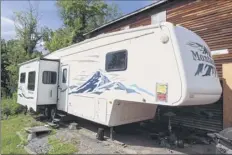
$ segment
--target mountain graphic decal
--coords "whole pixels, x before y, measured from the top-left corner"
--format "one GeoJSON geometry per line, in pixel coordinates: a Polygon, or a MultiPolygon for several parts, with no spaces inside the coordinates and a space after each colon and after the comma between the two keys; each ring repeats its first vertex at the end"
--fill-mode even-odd
{"type": "Polygon", "coordinates": [[[113,91],[111,90],[118,91],[124,91],[128,94],[138,94],[143,96],[143,94],[146,94],[150,96],[154,96],[154,94],[150,93],[144,89],[140,88],[135,84],[132,85],[128,87],[124,84],[120,82],[116,81],[111,81],[100,71],[96,71],[87,81],[80,86],[78,86],[74,85],[69,87],[71,90],[72,91],[68,94],[76,94],[87,93],[100,95],[107,91],[113,91]]]}
{"type": "Polygon", "coordinates": [[[74,93],[84,93],[91,92],[98,87],[105,84],[110,82],[110,80],[99,71],[97,71],[92,77],[79,87],[76,90],[76,87],[72,86],[73,91],[71,92],[74,93]]]}
{"type": "Polygon", "coordinates": [[[113,90],[122,90],[127,92],[128,93],[136,93],[140,94],[139,93],[132,89],[128,88],[120,82],[109,82],[111,83],[106,83],[106,84],[101,86],[95,90],[94,89],[93,93],[98,94],[100,94],[106,91],[113,90]]]}

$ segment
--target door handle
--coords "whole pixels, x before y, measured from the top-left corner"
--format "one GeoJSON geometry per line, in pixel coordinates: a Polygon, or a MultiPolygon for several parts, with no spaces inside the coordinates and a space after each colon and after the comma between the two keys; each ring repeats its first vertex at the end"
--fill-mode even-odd
{"type": "Polygon", "coordinates": [[[50,92],[50,97],[52,97],[52,89],[50,92]]]}

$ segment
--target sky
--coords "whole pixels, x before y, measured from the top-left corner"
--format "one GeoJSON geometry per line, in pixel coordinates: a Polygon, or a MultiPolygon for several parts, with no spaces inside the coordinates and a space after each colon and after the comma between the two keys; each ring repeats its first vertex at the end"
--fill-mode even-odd
{"type": "MultiPolygon", "coordinates": [[[[16,37],[14,25],[13,16],[14,12],[21,11],[23,11],[29,8],[29,4],[27,0],[22,1],[18,0],[3,0],[5,1],[1,1],[1,35],[2,39],[6,39],[7,40],[12,39],[16,37]]],[[[40,1],[36,0],[31,2],[33,6],[37,8],[39,12],[39,26],[46,26],[54,30],[58,29],[58,28],[62,27],[62,22],[59,16],[59,14],[54,0],[52,1],[48,1],[44,0],[40,1]]],[[[154,1],[150,0],[135,0],[137,1],[129,0],[130,1],[122,0],[113,1],[113,2],[117,4],[123,13],[124,14],[126,14],[134,11],[150,4],[154,1]]],[[[107,3],[110,3],[111,1],[107,1],[107,3]]]]}

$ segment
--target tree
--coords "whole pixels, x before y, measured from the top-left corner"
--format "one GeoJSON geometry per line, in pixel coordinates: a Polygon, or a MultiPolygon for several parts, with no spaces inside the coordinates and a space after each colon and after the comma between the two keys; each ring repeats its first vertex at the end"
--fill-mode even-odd
{"type": "Polygon", "coordinates": [[[35,9],[34,9],[29,0],[29,10],[25,11],[16,12],[14,13],[15,17],[15,26],[16,34],[18,38],[20,41],[20,43],[25,51],[30,54],[31,54],[34,52],[36,45],[38,42],[38,41],[42,39],[43,35],[43,29],[42,27],[39,31],[38,18],[38,11],[35,9]]]}
{"type": "Polygon", "coordinates": [[[7,41],[1,40],[1,51],[2,55],[1,68],[1,83],[3,90],[2,88],[1,95],[4,96],[10,96],[17,90],[18,74],[18,64],[19,64],[28,60],[41,56],[41,54],[37,52],[30,54],[25,51],[21,44],[21,40],[11,40],[7,41]]]}
{"type": "Polygon", "coordinates": [[[105,11],[105,15],[103,16],[99,15],[94,18],[96,19],[94,19],[88,22],[91,22],[89,23],[93,22],[92,28],[90,25],[90,29],[87,31],[89,31],[104,24],[109,22],[123,15],[118,6],[118,5],[112,2],[110,5],[107,5],[107,9],[105,11]]]}
{"type": "Polygon", "coordinates": [[[31,59],[32,54],[28,54],[23,48],[21,45],[21,41],[19,40],[9,40],[7,43],[7,57],[9,64],[6,68],[7,71],[9,76],[9,80],[7,84],[7,86],[10,92],[9,92],[12,96],[12,93],[16,91],[18,79],[18,64],[28,60],[31,59]]]}
{"type": "Polygon", "coordinates": [[[119,10],[116,4],[109,5],[102,0],[68,0],[70,1],[64,0],[58,0],[57,2],[57,6],[58,6],[61,18],[62,19],[64,24],[64,28],[58,30],[51,34],[51,39],[47,41],[46,42],[46,47],[51,51],[53,51],[72,44],[78,42],[82,41],[86,38],[84,38],[84,34],[97,27],[107,22],[116,18],[121,15],[122,15],[119,10]],[[70,36],[64,36],[68,34],[70,36]]]}
{"type": "Polygon", "coordinates": [[[54,32],[51,30],[47,30],[46,35],[44,39],[45,43],[45,47],[50,51],[54,51],[70,45],[71,45],[72,41],[72,33],[70,29],[68,28],[61,28],[59,29],[54,32]]]}
{"type": "Polygon", "coordinates": [[[43,33],[44,33],[43,29],[39,30],[38,21],[38,14],[36,9],[33,9],[32,5],[30,5],[30,9],[27,11],[17,12],[13,15],[15,15],[15,28],[18,39],[6,41],[5,40],[1,40],[1,51],[2,55],[1,68],[1,83],[3,90],[2,88],[1,95],[4,96],[10,96],[17,90],[18,74],[18,64],[37,57],[41,56],[40,52],[36,52],[35,48],[39,40],[43,38],[43,33]]]}
{"type": "Polygon", "coordinates": [[[9,94],[9,90],[7,86],[7,85],[9,81],[9,75],[6,69],[6,68],[9,64],[8,58],[7,55],[7,45],[5,40],[1,40],[1,88],[2,88],[1,92],[1,96],[5,97],[6,96],[9,94]]]}

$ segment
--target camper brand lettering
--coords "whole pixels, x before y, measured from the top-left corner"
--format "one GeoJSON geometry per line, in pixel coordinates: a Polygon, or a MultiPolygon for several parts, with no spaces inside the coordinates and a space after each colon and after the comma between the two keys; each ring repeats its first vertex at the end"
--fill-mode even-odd
{"type": "Polygon", "coordinates": [[[191,50],[193,58],[193,60],[198,61],[203,61],[213,64],[213,61],[211,57],[202,55],[201,54],[199,55],[197,51],[195,51],[191,50]]]}
{"type": "Polygon", "coordinates": [[[216,68],[214,66],[214,62],[212,58],[211,59],[210,51],[204,46],[198,43],[194,42],[189,42],[187,45],[191,46],[193,49],[192,51],[191,49],[192,56],[194,61],[199,61],[200,63],[198,65],[197,69],[195,73],[195,76],[199,75],[204,76],[216,76],[216,68]]]}

